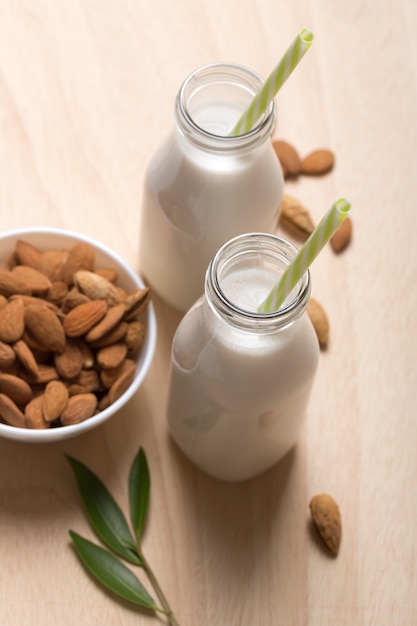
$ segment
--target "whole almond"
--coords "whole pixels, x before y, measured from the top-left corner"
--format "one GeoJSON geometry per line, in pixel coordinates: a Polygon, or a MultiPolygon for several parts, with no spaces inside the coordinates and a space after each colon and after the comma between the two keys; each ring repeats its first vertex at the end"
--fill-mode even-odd
{"type": "Polygon", "coordinates": [[[24,414],[18,407],[13,400],[4,394],[0,393],[0,417],[8,424],[12,426],[16,427],[25,428],[25,419],[24,414]]]}
{"type": "Polygon", "coordinates": [[[64,269],[68,256],[68,251],[64,250],[49,250],[42,253],[37,266],[37,269],[47,276],[51,282],[63,281],[64,269]]]}
{"type": "Polygon", "coordinates": [[[26,405],[32,398],[32,390],[29,384],[21,378],[17,376],[0,372],[0,393],[4,394],[11,398],[17,405],[26,405]]]}
{"type": "Polygon", "coordinates": [[[151,293],[149,287],[145,287],[133,291],[127,294],[123,302],[126,310],[124,317],[125,321],[130,321],[134,319],[143,313],[148,304],[150,300],[151,293]]]}
{"type": "Polygon", "coordinates": [[[121,300],[118,288],[105,278],[93,272],[81,270],[75,273],[74,278],[74,283],[80,290],[83,293],[93,300],[105,300],[110,307],[120,303],[121,300]]]}
{"type": "Polygon", "coordinates": [[[103,369],[100,373],[100,379],[105,389],[110,389],[117,379],[127,370],[134,371],[136,366],[136,362],[132,359],[126,358],[120,365],[114,368],[110,369],[103,369]]]}
{"type": "Polygon", "coordinates": [[[91,245],[85,242],[80,242],[76,244],[69,250],[67,258],[63,268],[63,279],[67,285],[73,284],[74,274],[78,271],[83,270],[92,271],[94,267],[95,255],[94,250],[91,245]]]}
{"type": "Polygon", "coordinates": [[[96,324],[103,318],[107,311],[107,303],[103,300],[92,300],[92,301],[79,305],[70,311],[66,316],[63,323],[64,330],[67,336],[72,337],[78,337],[85,334],[96,324]]]}
{"type": "Polygon", "coordinates": [[[94,393],[100,391],[102,388],[101,382],[97,371],[93,370],[82,370],[79,374],[75,380],[71,381],[68,387],[68,391],[70,396],[76,395],[76,394],[93,392],[94,393]]]}
{"type": "Polygon", "coordinates": [[[33,429],[45,429],[49,427],[49,423],[44,419],[42,407],[43,407],[43,394],[35,397],[26,405],[24,413],[25,419],[25,427],[33,429]]]}
{"type": "Polygon", "coordinates": [[[308,210],[299,200],[292,196],[284,193],[281,206],[280,224],[290,229],[297,236],[305,239],[314,231],[314,224],[308,210]]]}
{"type": "Polygon", "coordinates": [[[341,539],[341,535],[342,527],[340,511],[338,506],[334,499],[329,494],[321,494],[313,497],[310,503],[310,508],[312,520],[317,531],[323,542],[334,556],[338,555],[341,539]]]}
{"type": "Polygon", "coordinates": [[[110,346],[120,341],[120,340],[124,340],[128,326],[128,322],[121,321],[116,326],[101,338],[93,342],[89,341],[89,345],[94,349],[110,346]]]}
{"type": "Polygon", "coordinates": [[[69,399],[68,389],[64,383],[60,381],[51,381],[45,386],[45,391],[43,396],[42,411],[43,416],[46,422],[51,422],[59,418],[67,406],[69,399]]]}
{"type": "Polygon", "coordinates": [[[69,290],[67,294],[64,298],[61,307],[63,313],[66,314],[70,311],[75,308],[81,304],[84,304],[91,301],[85,294],[81,293],[77,287],[74,287],[69,290]]]}
{"type": "Polygon", "coordinates": [[[337,230],[331,238],[330,243],[334,251],[338,253],[345,249],[349,243],[351,239],[352,233],[352,220],[348,215],[337,230]]]}
{"type": "Polygon", "coordinates": [[[144,341],[145,335],[145,326],[141,321],[137,320],[129,323],[124,339],[125,344],[126,344],[129,352],[135,352],[139,350],[142,346],[144,341]]]}
{"type": "Polygon", "coordinates": [[[94,367],[95,363],[95,357],[93,352],[90,346],[81,338],[77,338],[77,344],[82,355],[83,369],[90,369],[94,367]]]}
{"type": "Polygon", "coordinates": [[[13,344],[13,349],[19,361],[27,371],[36,376],[38,375],[38,364],[32,351],[25,341],[19,340],[13,344]]]}
{"type": "Polygon", "coordinates": [[[296,176],[300,173],[301,167],[301,163],[299,155],[294,146],[283,140],[274,140],[272,145],[283,169],[284,177],[291,176],[296,176]]]}
{"type": "Polygon", "coordinates": [[[99,349],[96,356],[98,365],[104,369],[111,369],[116,367],[122,363],[126,356],[127,352],[127,348],[126,344],[122,343],[117,343],[110,346],[99,349]]]}
{"type": "Polygon", "coordinates": [[[37,341],[43,346],[53,352],[62,352],[65,346],[65,335],[63,327],[56,314],[51,311],[46,304],[42,307],[31,304],[24,308],[24,315],[25,323],[30,332],[37,341]]]}
{"type": "Polygon", "coordinates": [[[77,424],[91,417],[95,412],[98,402],[96,395],[92,393],[76,394],[68,399],[68,403],[61,416],[60,420],[63,426],[77,424]]]}
{"type": "Polygon", "coordinates": [[[25,326],[24,313],[24,306],[21,298],[9,301],[0,311],[0,340],[1,340],[7,343],[11,343],[15,342],[21,338],[23,334],[25,326]]]}
{"type": "Polygon", "coordinates": [[[135,373],[135,367],[131,368],[126,368],[113,384],[109,391],[108,395],[110,403],[111,404],[117,400],[126,391],[133,381],[135,373]]]}
{"type": "Polygon", "coordinates": [[[328,318],[324,309],[320,303],[315,298],[311,298],[307,307],[307,313],[312,323],[318,339],[321,348],[326,348],[328,344],[330,327],[328,318]]]}
{"type": "Polygon", "coordinates": [[[55,304],[60,307],[68,293],[68,288],[65,282],[61,281],[56,281],[52,283],[51,282],[51,286],[44,295],[45,299],[50,302],[55,304]]]}
{"type": "Polygon", "coordinates": [[[331,150],[325,149],[319,149],[311,152],[301,160],[301,172],[306,175],[321,175],[327,173],[333,168],[335,159],[334,154],[331,150]]]}
{"type": "Polygon", "coordinates": [[[42,273],[33,267],[22,265],[16,265],[11,271],[12,275],[19,278],[23,283],[24,281],[31,294],[41,294],[47,291],[51,286],[51,281],[42,273]]]}
{"type": "Polygon", "coordinates": [[[8,370],[12,365],[15,361],[16,356],[14,351],[12,347],[7,343],[0,341],[0,370],[8,370]]]}
{"type": "Polygon", "coordinates": [[[40,250],[35,246],[27,242],[22,240],[18,240],[16,244],[15,251],[16,256],[18,263],[32,267],[37,268],[42,254],[40,250]]]}
{"type": "Polygon", "coordinates": [[[83,356],[78,344],[75,340],[68,338],[65,345],[64,350],[60,353],[54,355],[54,365],[57,371],[62,378],[68,380],[76,378],[83,368],[83,356]]]}
{"type": "Polygon", "coordinates": [[[125,312],[125,308],[124,304],[119,304],[110,308],[105,315],[98,324],[97,324],[86,334],[85,339],[88,342],[94,342],[101,339],[115,327],[119,323],[123,316],[125,312]]]}
{"type": "Polygon", "coordinates": [[[30,384],[33,385],[46,385],[50,380],[59,380],[59,375],[55,367],[46,363],[38,363],[38,371],[37,376],[31,373],[23,370],[20,372],[20,376],[30,384]]]}
{"type": "Polygon", "coordinates": [[[115,269],[111,268],[99,268],[95,270],[96,274],[103,277],[104,278],[108,281],[114,284],[117,281],[118,277],[118,273],[115,269]]]}
{"type": "Polygon", "coordinates": [[[31,292],[27,284],[19,276],[15,275],[12,271],[8,270],[0,269],[0,294],[7,296],[14,294],[23,294],[30,295],[31,292]]]}

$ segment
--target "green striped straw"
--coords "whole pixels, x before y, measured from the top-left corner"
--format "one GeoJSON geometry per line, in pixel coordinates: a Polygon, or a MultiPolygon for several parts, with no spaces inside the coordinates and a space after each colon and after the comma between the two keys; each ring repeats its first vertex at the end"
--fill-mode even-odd
{"type": "Polygon", "coordinates": [[[229,134],[229,136],[236,136],[244,134],[248,132],[252,129],[259,118],[265,111],[283,84],[291,74],[313,42],[314,38],[314,34],[307,29],[301,29],[285,53],[281,60],[267,79],[262,88],[254,98],[249,106],[244,112],[235,126],[229,134]]]}
{"type": "Polygon", "coordinates": [[[324,216],[299,251],[293,260],[288,266],[282,275],[280,280],[272,289],[266,298],[258,308],[258,312],[263,313],[270,313],[278,310],[287,297],[325,245],[347,217],[351,208],[351,204],[344,198],[338,198],[324,216]]]}

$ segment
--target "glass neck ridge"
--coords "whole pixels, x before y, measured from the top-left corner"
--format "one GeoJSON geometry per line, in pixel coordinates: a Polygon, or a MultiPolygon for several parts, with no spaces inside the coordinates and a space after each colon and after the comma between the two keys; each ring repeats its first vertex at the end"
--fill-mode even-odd
{"type": "Polygon", "coordinates": [[[187,77],[181,87],[176,99],[175,110],[177,125],[181,133],[195,145],[207,150],[235,151],[254,147],[263,143],[272,133],[275,122],[275,107],[273,101],[251,131],[239,136],[229,136],[228,134],[264,83],[263,79],[256,73],[246,67],[236,64],[219,63],[201,67],[187,77]]]}
{"type": "Polygon", "coordinates": [[[211,307],[215,313],[232,324],[243,329],[265,332],[272,332],[285,327],[297,320],[305,311],[309,301],[311,289],[310,272],[306,272],[297,284],[284,304],[278,311],[269,313],[260,313],[255,310],[248,310],[242,308],[227,296],[222,285],[227,277],[242,271],[253,269],[273,273],[277,278],[277,282],[285,269],[297,253],[296,247],[286,240],[278,236],[262,233],[249,233],[234,238],[227,242],[221,247],[213,258],[207,270],[205,285],[206,297],[211,307]]]}

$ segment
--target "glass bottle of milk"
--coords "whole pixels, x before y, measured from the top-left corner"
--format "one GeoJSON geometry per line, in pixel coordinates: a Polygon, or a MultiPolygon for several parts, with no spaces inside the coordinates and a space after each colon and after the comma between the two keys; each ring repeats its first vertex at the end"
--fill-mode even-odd
{"type": "Polygon", "coordinates": [[[273,102],[251,132],[237,137],[228,136],[240,116],[264,82],[260,76],[245,67],[233,64],[215,64],[200,68],[185,80],[176,98],[174,129],[153,157],[147,169],[144,187],[139,252],[140,267],[156,293],[169,304],[180,311],[186,311],[204,291],[204,278],[207,267],[216,250],[229,239],[239,234],[256,231],[272,233],[276,230],[284,184],[281,167],[269,140],[275,124],[275,111],[273,102]]]}
{"type": "Polygon", "coordinates": [[[250,478],[268,469],[283,457],[296,443],[305,412],[318,363],[319,349],[317,338],[309,318],[305,312],[310,296],[310,275],[307,271],[278,311],[266,314],[256,312],[259,306],[297,252],[293,245],[278,236],[261,233],[251,233],[233,238],[221,247],[209,265],[205,280],[205,293],[186,314],[178,326],[173,342],[167,415],[170,432],[186,456],[205,472],[219,479],[234,481],[250,478]]]}

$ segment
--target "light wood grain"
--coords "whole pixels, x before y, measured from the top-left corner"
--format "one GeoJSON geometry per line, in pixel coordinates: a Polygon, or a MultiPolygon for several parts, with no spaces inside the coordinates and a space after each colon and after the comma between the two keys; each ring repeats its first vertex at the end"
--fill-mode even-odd
{"type": "Polygon", "coordinates": [[[141,625],[164,622],[116,601],[87,577],[69,544],[69,527],[92,539],[64,452],[83,460],[103,478],[123,507],[127,506],[126,481],[131,462],[140,444],[146,449],[152,474],[152,500],[144,547],[183,626],[366,626],[411,626],[417,623],[417,373],[416,365],[417,255],[415,222],[417,190],[417,5],[414,0],[296,0],[290,3],[283,0],[176,0],[0,0],[0,230],[33,225],[64,227],[92,236],[113,248],[137,270],[139,220],[144,172],[152,153],[171,126],[174,97],[183,78],[196,67],[213,61],[237,61],[267,75],[301,26],[313,29],[317,40],[277,98],[278,122],[275,135],[293,142],[303,155],[317,147],[331,147],[337,155],[336,168],[325,177],[288,183],[286,190],[303,200],[317,220],[337,196],[346,195],[353,203],[354,238],[350,247],[338,257],[326,248],[313,266],[313,293],[324,305],[332,322],[329,350],[323,352],[305,426],[295,451],[265,475],[238,485],[223,484],[206,477],[185,460],[169,439],[164,416],[171,339],[180,317],[155,297],[159,336],[154,362],[143,386],[121,414],[86,436],[47,446],[0,440],[0,623],[6,626],[141,625]],[[313,494],[327,490],[339,501],[343,519],[342,547],[337,559],[327,558],[308,524],[308,503],[313,494]]]}

